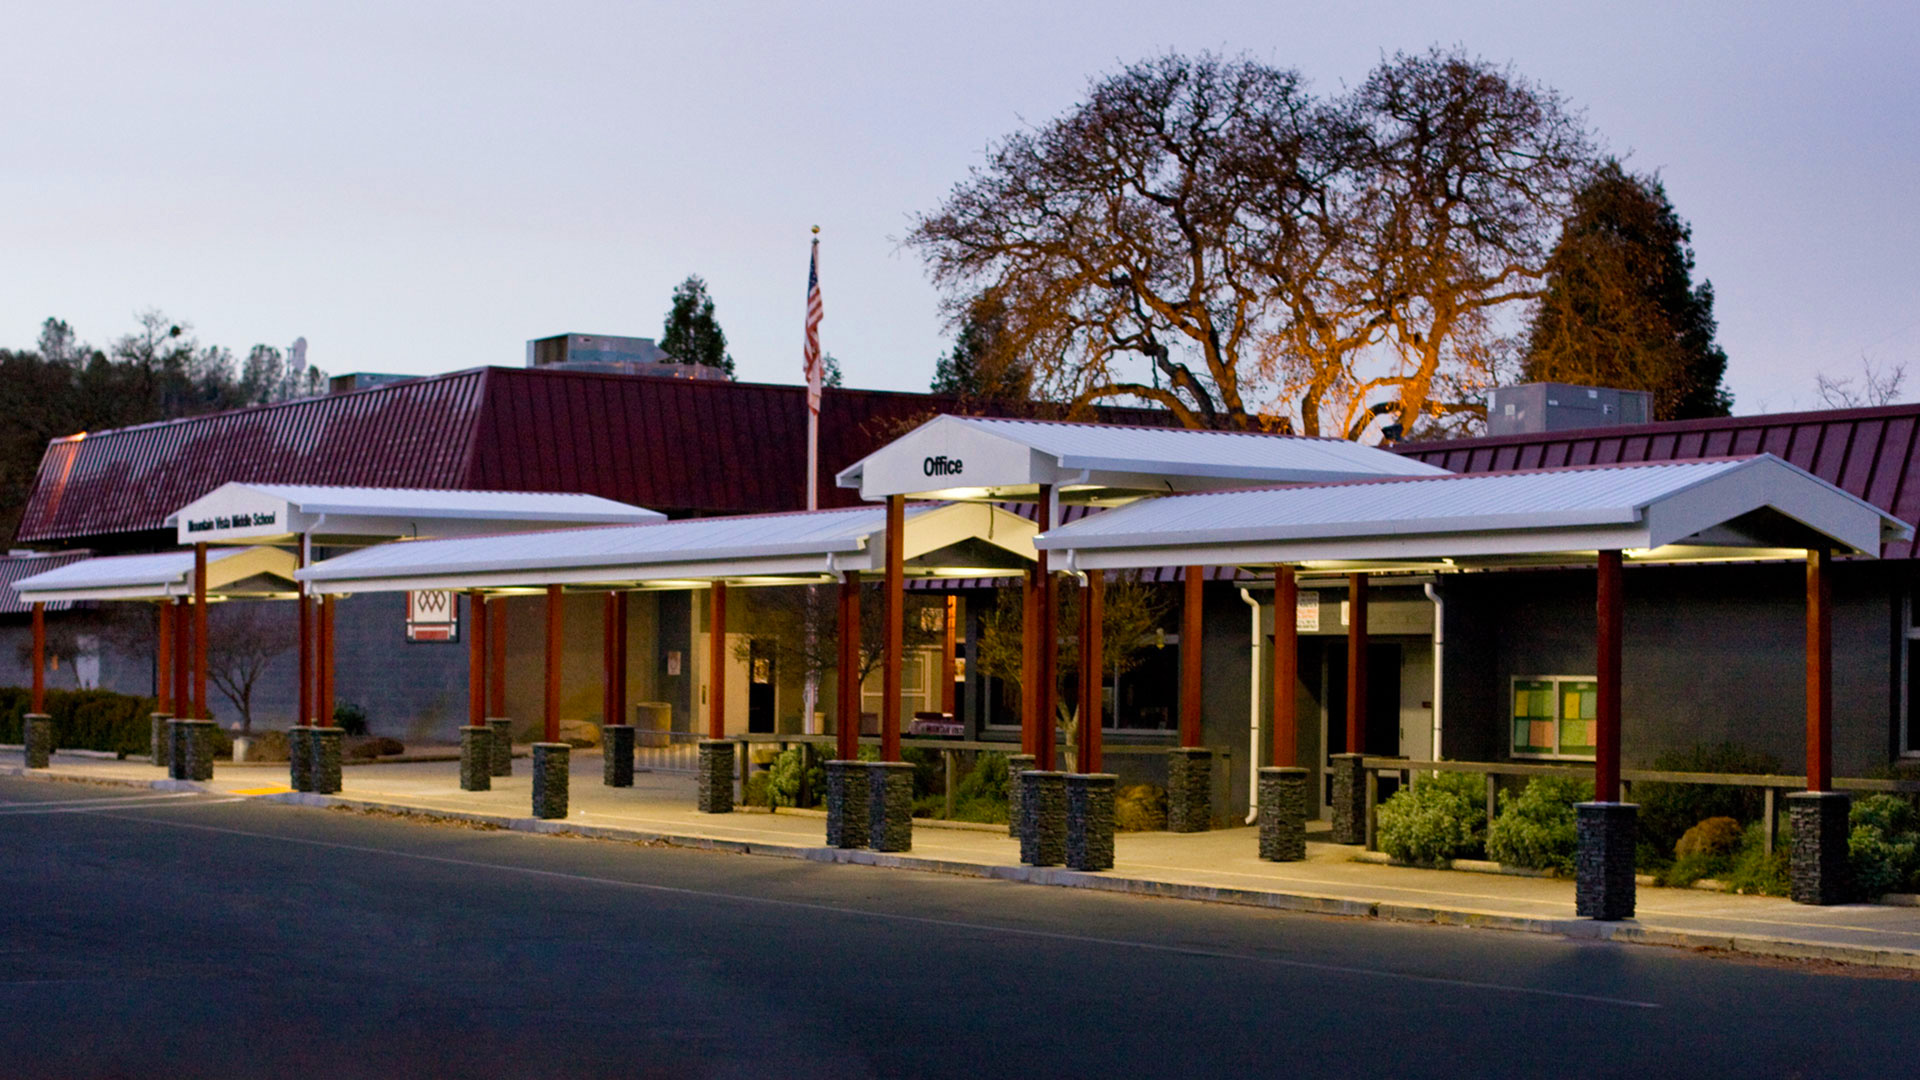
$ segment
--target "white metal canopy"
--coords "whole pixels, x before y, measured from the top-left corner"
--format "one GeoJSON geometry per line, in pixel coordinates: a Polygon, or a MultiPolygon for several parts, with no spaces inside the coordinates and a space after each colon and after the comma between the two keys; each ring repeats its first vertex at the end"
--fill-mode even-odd
{"type": "MultiPolygon", "coordinates": [[[[885,510],[879,506],[847,509],[684,520],[634,526],[583,528],[483,537],[417,541],[376,546],[319,562],[295,574],[314,592],[335,594],[425,589],[494,590],[560,585],[689,588],[720,580],[735,584],[788,584],[826,581],[843,572],[877,573],[885,568],[885,510]]],[[[1007,576],[1034,559],[1035,523],[986,504],[917,504],[906,508],[903,553],[907,574],[929,577],[1007,576]]]]}
{"type": "MultiPolygon", "coordinates": [[[[153,554],[98,557],[77,562],[21,580],[13,585],[23,603],[48,602],[158,600],[194,595],[194,553],[188,550],[153,554]]],[[[290,551],[269,547],[211,548],[207,554],[207,594],[213,598],[293,596],[295,557],[290,551]]]]}
{"type": "Polygon", "coordinates": [[[1038,549],[1067,552],[1069,565],[1080,570],[1188,565],[1324,564],[1341,567],[1492,563],[1620,549],[1637,562],[1796,556],[1812,546],[1877,557],[1883,542],[1910,536],[1907,524],[1773,455],[1714,460],[1583,467],[1258,489],[1154,498],[1099,513],[1049,531],[1035,539],[1038,549]]]}
{"type": "Polygon", "coordinates": [[[179,543],[253,544],[286,542],[307,533],[318,543],[365,543],[401,538],[461,536],[574,526],[641,523],[666,519],[658,512],[585,494],[352,487],[229,482],[171,513],[165,523],[176,528],[179,543]]]}
{"type": "Polygon", "coordinates": [[[1447,475],[1445,470],[1374,447],[1341,440],[1263,434],[940,415],[838,473],[838,486],[858,489],[865,500],[901,494],[936,499],[1032,500],[1041,485],[1053,485],[1060,500],[1071,502],[1123,501],[1146,494],[1209,490],[1259,484],[1322,482],[1382,477],[1447,475]]]}

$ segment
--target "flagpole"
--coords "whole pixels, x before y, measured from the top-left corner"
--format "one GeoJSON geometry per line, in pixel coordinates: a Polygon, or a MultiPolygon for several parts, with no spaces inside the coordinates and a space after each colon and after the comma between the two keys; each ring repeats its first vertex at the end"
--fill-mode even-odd
{"type": "MultiPolygon", "coordinates": [[[[808,410],[806,507],[808,511],[818,510],[817,484],[818,478],[818,410],[810,400],[808,410]]],[[[811,254],[813,270],[817,272],[819,227],[815,224],[812,228],[813,237],[811,254]]]]}
{"type": "MultiPolygon", "coordinates": [[[[807,371],[807,443],[806,510],[818,510],[818,402],[816,386],[823,373],[810,366],[807,371]]],[[[819,225],[812,226],[813,236],[810,253],[808,310],[809,358],[813,365],[824,364],[824,359],[812,359],[814,345],[812,335],[816,330],[813,308],[817,295],[818,246],[819,225]]],[[[808,670],[803,689],[803,730],[810,735],[820,734],[817,709],[820,671],[808,670]]],[[[808,586],[808,648],[810,658],[814,652],[817,636],[814,620],[819,611],[820,590],[818,586],[808,586]]]]}

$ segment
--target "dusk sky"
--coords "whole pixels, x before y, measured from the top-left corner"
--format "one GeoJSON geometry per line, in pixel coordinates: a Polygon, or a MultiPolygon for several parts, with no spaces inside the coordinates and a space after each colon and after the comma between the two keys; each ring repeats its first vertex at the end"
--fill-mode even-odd
{"type": "Polygon", "coordinates": [[[151,306],[192,323],[201,340],[235,349],[308,337],[311,361],[330,371],[431,372],[523,362],[526,339],[569,331],[657,336],[673,285],[692,271],[707,277],[743,380],[798,382],[809,225],[823,228],[824,346],[841,360],[849,385],[923,390],[950,337],[918,256],[899,247],[912,214],[932,209],[994,139],[1072,107],[1093,76],[1158,52],[1214,50],[1299,69],[1324,93],[1357,81],[1386,52],[1456,44],[1564,92],[1611,150],[1660,177],[1693,232],[1700,276],[1712,279],[1737,413],[1816,407],[1813,376],[1920,357],[1915,251],[1920,249],[1920,9],[1908,4],[1539,4],[1324,3],[686,4],[97,4],[11,4],[0,81],[0,347],[29,347],[50,314],[102,347],[151,306]]]}

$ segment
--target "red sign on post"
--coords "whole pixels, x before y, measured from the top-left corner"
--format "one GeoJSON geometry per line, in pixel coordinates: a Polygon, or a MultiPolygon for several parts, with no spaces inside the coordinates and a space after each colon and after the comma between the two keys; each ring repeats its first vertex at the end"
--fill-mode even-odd
{"type": "Polygon", "coordinates": [[[458,606],[455,594],[448,590],[425,590],[407,592],[406,636],[409,641],[424,642],[451,642],[457,640],[458,606]]]}

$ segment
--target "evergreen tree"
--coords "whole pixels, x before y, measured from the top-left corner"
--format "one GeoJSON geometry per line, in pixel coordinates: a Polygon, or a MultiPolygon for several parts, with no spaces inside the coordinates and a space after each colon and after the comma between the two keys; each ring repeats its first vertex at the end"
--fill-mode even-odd
{"type": "Polygon", "coordinates": [[[706,282],[699,275],[689,275],[673,292],[671,308],[667,315],[659,345],[676,363],[708,366],[721,369],[730,377],[734,374],[734,362],[727,350],[726,338],[715,316],[715,305],[707,290],[706,282]]]}
{"type": "Polygon", "coordinates": [[[1727,358],[1716,342],[1712,283],[1693,284],[1694,255],[1689,225],[1677,215],[1657,177],[1636,177],[1611,160],[1604,163],[1576,197],[1573,210],[1549,261],[1544,293],[1527,335],[1523,368],[1527,381],[1556,381],[1652,392],[1654,419],[1681,419],[1728,415],[1733,401],[1723,383],[1727,358]]]}
{"type": "Polygon", "coordinates": [[[1007,354],[1004,304],[992,294],[983,294],[968,302],[952,349],[938,360],[930,389],[934,393],[985,401],[1014,401],[1026,399],[1030,395],[1031,371],[1020,359],[1007,354]]]}

